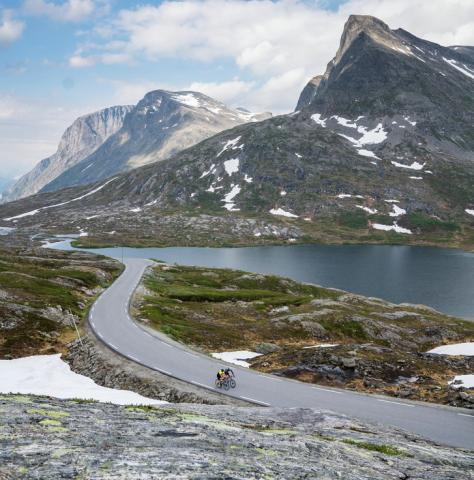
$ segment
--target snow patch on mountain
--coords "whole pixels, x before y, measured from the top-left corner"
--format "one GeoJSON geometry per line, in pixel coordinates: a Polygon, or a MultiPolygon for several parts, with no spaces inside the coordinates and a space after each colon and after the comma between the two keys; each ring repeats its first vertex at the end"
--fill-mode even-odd
{"type": "Polygon", "coordinates": [[[186,93],[188,94],[178,94],[172,95],[172,98],[178,102],[182,104],[190,107],[197,108],[201,106],[199,99],[191,93],[186,93]]]}
{"type": "Polygon", "coordinates": [[[395,222],[391,225],[387,225],[375,223],[371,224],[372,228],[379,230],[388,231],[394,231],[398,233],[408,234],[412,234],[412,231],[403,227],[401,227],[396,223],[398,222],[395,222]]]}
{"type": "Polygon", "coordinates": [[[206,177],[207,175],[215,173],[215,164],[212,164],[208,171],[203,172],[201,176],[200,175],[200,179],[206,177]]]}
{"type": "Polygon", "coordinates": [[[270,214],[278,216],[284,216],[290,218],[298,218],[298,215],[296,215],[290,212],[286,211],[281,208],[276,208],[278,209],[271,209],[269,212],[270,214]]]}
{"type": "Polygon", "coordinates": [[[233,173],[237,173],[239,170],[239,159],[237,158],[233,158],[235,159],[231,159],[224,162],[224,167],[226,172],[230,177],[233,173]]]}
{"type": "Polygon", "coordinates": [[[4,218],[5,221],[9,221],[19,219],[27,216],[31,216],[36,214],[40,211],[61,206],[74,202],[81,200],[85,198],[98,192],[108,184],[118,177],[114,177],[100,186],[85,194],[79,197],[74,198],[68,201],[48,206],[47,206],[12,217],[4,218]]]}
{"type": "Polygon", "coordinates": [[[422,170],[426,164],[427,163],[420,164],[419,162],[415,161],[410,165],[407,165],[399,163],[395,161],[391,161],[392,164],[397,167],[402,168],[409,169],[417,171],[422,170]]]}
{"type": "Polygon", "coordinates": [[[217,155],[216,158],[229,149],[230,149],[234,150],[238,148],[242,149],[245,145],[237,146],[237,145],[240,140],[241,136],[239,136],[231,140],[228,140],[224,146],[221,150],[217,155]]]}
{"type": "Polygon", "coordinates": [[[376,156],[374,152],[364,149],[358,149],[357,151],[359,155],[367,157],[376,159],[380,159],[380,158],[376,156]]]}
{"type": "Polygon", "coordinates": [[[406,210],[397,206],[398,205],[393,204],[392,206],[392,210],[389,214],[389,216],[394,217],[398,217],[406,214],[406,210]]]}
{"type": "Polygon", "coordinates": [[[460,64],[463,66],[462,67],[457,64],[459,63],[454,60],[443,57],[443,60],[451,66],[460,72],[472,79],[474,79],[474,71],[472,71],[464,64],[460,64]]]}
{"type": "Polygon", "coordinates": [[[326,120],[321,118],[321,114],[317,113],[311,116],[312,120],[316,122],[319,125],[323,127],[326,127],[326,120]]]}
{"type": "Polygon", "coordinates": [[[372,209],[368,207],[360,205],[356,205],[356,208],[362,209],[363,210],[370,214],[375,214],[379,211],[376,209],[372,209]]]}
{"type": "Polygon", "coordinates": [[[224,208],[225,208],[229,211],[238,211],[241,209],[235,208],[235,204],[232,200],[240,193],[241,189],[242,188],[238,185],[231,184],[231,191],[225,195],[224,199],[223,200],[225,203],[224,208]]]}

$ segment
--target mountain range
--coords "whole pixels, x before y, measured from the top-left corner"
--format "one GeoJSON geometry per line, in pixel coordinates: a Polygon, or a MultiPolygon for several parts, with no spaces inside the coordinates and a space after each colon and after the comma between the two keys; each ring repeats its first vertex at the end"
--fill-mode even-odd
{"type": "MultiPolygon", "coordinates": [[[[147,232],[151,243],[164,233],[166,222],[183,234],[182,226],[186,225],[188,240],[200,229],[203,236],[230,241],[239,237],[247,241],[395,241],[458,245],[474,242],[474,70],[473,47],[446,47],[418,38],[402,29],[392,30],[382,21],[373,17],[354,15],[346,22],[338,51],[323,74],[312,78],[301,94],[295,112],[230,128],[163,160],[79,189],[48,193],[6,205],[0,211],[1,218],[8,224],[54,226],[69,229],[82,228],[96,238],[105,238],[106,228],[130,241],[133,231],[147,232]]],[[[136,131],[127,123],[138,106],[126,118],[122,129],[109,138],[91,157],[105,163],[116,155],[121,163],[120,132],[128,132],[134,145],[141,141],[145,122],[136,131]]],[[[137,166],[149,157],[141,154],[129,166],[137,166]]],[[[107,169],[99,178],[117,173],[107,169]]]]}
{"type": "Polygon", "coordinates": [[[4,201],[11,201],[40,192],[53,191],[70,186],[87,184],[130,169],[163,160],[192,145],[221,131],[246,122],[261,120],[270,117],[270,113],[254,114],[243,109],[233,109],[203,94],[189,91],[183,92],[170,92],[162,90],[157,90],[148,93],[136,106],[114,106],[80,117],[65,131],[55,154],[43,160],[31,171],[19,179],[4,196],[4,201]]]}

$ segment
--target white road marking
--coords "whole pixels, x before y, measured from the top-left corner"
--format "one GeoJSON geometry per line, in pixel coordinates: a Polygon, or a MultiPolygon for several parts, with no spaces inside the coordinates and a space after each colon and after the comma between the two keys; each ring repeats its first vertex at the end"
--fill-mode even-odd
{"type": "Polygon", "coordinates": [[[140,362],[139,359],[132,355],[128,354],[127,353],[128,358],[129,358],[137,362],[140,362]]]}
{"type": "Polygon", "coordinates": [[[164,374],[167,375],[171,376],[173,375],[169,372],[161,369],[158,369],[159,372],[164,374]]]}
{"type": "Polygon", "coordinates": [[[207,389],[211,387],[208,385],[203,384],[198,382],[192,381],[191,382],[192,384],[202,387],[207,388],[207,389]]]}
{"type": "Polygon", "coordinates": [[[393,401],[378,399],[376,399],[380,402],[390,403],[395,404],[401,405],[407,407],[414,408],[415,406],[416,405],[411,405],[404,403],[393,401]]]}
{"type": "Polygon", "coordinates": [[[469,417],[474,418],[474,415],[466,414],[462,413],[458,413],[458,415],[469,417]]]}
{"type": "Polygon", "coordinates": [[[118,347],[115,345],[111,343],[109,343],[110,346],[115,349],[118,350],[118,347]]]}
{"type": "Polygon", "coordinates": [[[197,357],[199,356],[195,354],[190,352],[184,351],[183,352],[183,353],[188,355],[190,356],[197,357]]]}
{"type": "Polygon", "coordinates": [[[282,382],[283,382],[283,380],[275,377],[270,376],[268,377],[267,378],[273,381],[282,382]]]}
{"type": "Polygon", "coordinates": [[[265,402],[260,401],[255,399],[243,396],[239,397],[242,399],[243,399],[259,404],[266,406],[270,406],[270,404],[265,402]]]}
{"type": "Polygon", "coordinates": [[[336,394],[341,394],[344,392],[341,392],[333,390],[320,387],[312,387],[313,389],[320,390],[336,394]]]}

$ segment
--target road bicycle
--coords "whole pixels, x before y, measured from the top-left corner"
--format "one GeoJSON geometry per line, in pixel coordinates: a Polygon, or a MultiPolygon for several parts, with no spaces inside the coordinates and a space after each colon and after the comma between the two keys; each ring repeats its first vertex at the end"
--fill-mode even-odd
{"type": "Polygon", "coordinates": [[[232,377],[228,377],[221,380],[217,379],[215,380],[215,384],[216,388],[222,388],[227,391],[231,388],[235,388],[236,386],[236,382],[234,378],[232,377]]]}

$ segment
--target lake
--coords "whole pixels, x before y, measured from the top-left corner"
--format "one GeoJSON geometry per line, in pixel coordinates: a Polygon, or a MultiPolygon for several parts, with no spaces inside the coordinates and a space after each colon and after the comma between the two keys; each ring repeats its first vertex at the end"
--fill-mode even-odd
{"type": "MultiPolygon", "coordinates": [[[[377,297],[396,303],[411,303],[427,305],[445,313],[468,319],[474,319],[474,254],[458,250],[426,247],[375,245],[300,245],[296,246],[272,246],[233,248],[209,248],[187,247],[152,248],[111,248],[95,249],[91,251],[120,259],[122,254],[128,257],[152,258],[187,265],[222,267],[285,276],[299,281],[337,288],[367,296],[377,297]]],[[[55,244],[54,248],[70,249],[69,240],[55,244]]]]}

